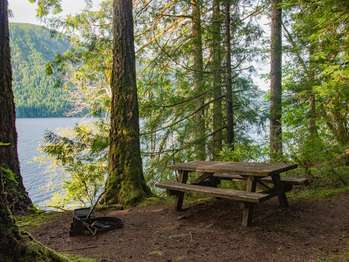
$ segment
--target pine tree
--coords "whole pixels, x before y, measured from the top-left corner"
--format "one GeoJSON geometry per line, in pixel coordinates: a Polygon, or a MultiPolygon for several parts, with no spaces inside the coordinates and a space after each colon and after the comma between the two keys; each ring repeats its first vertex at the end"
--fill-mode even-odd
{"type": "Polygon", "coordinates": [[[0,147],[0,168],[4,172],[11,174],[12,179],[5,181],[6,185],[7,196],[9,201],[10,209],[16,213],[25,212],[32,207],[32,203],[24,187],[20,171],[20,169],[17,148],[17,135],[15,122],[16,118],[15,107],[12,86],[12,79],[11,58],[9,42],[8,8],[7,0],[1,0],[0,13],[0,109],[0,142],[8,144],[6,145],[8,146],[0,147]]]}
{"type": "Polygon", "coordinates": [[[136,204],[150,194],[150,190],[147,186],[144,178],[140,150],[139,118],[135,63],[134,38],[133,25],[132,0],[114,0],[113,5],[113,61],[111,87],[112,93],[111,118],[110,140],[109,153],[109,175],[106,184],[104,200],[104,204],[111,204],[120,203],[124,205],[136,204]]]}
{"type": "Polygon", "coordinates": [[[282,93],[281,85],[282,75],[281,69],[282,65],[282,44],[281,31],[282,15],[282,11],[280,6],[281,2],[280,0],[271,0],[272,10],[271,37],[271,69],[270,73],[271,77],[271,85],[270,90],[271,94],[270,121],[270,157],[273,161],[282,155],[282,125],[281,121],[282,111],[282,103],[281,99],[282,93]]]}

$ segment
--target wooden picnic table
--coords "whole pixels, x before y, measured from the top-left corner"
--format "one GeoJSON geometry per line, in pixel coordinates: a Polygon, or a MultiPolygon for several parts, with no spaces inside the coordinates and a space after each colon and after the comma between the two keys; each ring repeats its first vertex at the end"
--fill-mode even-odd
{"type": "Polygon", "coordinates": [[[254,205],[271,198],[277,196],[281,207],[288,207],[288,201],[285,193],[291,189],[293,185],[306,184],[307,178],[291,178],[281,179],[280,173],[297,168],[297,164],[273,163],[223,162],[215,161],[193,161],[191,162],[177,164],[170,166],[171,169],[177,171],[179,175],[177,182],[161,182],[157,184],[158,187],[167,189],[173,191],[177,191],[177,202],[176,209],[181,210],[183,205],[184,193],[189,192],[204,193],[218,197],[226,198],[243,202],[243,208],[242,225],[247,226],[251,223],[254,205]],[[246,185],[245,190],[238,190],[217,188],[215,183],[209,183],[222,179],[234,180],[238,179],[246,181],[246,185]],[[194,180],[193,178],[191,184],[187,184],[189,174],[197,175],[194,180]],[[264,190],[257,193],[257,185],[260,185],[264,190]]]}

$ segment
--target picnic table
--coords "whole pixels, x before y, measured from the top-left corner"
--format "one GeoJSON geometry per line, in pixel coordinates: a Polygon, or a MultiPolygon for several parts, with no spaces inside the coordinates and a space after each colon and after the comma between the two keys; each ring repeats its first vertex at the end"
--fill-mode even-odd
{"type": "Polygon", "coordinates": [[[228,162],[210,161],[193,161],[191,162],[176,164],[169,167],[179,174],[177,182],[166,181],[155,184],[157,187],[177,192],[177,200],[176,209],[181,210],[183,205],[184,195],[185,192],[203,193],[220,198],[225,198],[241,202],[243,203],[242,225],[246,226],[250,225],[252,221],[253,211],[255,205],[273,197],[277,197],[281,207],[288,207],[288,201],[285,193],[291,190],[294,185],[302,185],[309,181],[305,178],[297,178],[293,177],[281,178],[280,173],[297,168],[297,164],[273,163],[228,162]],[[240,190],[221,188],[216,187],[220,180],[242,180],[246,181],[245,190],[240,190]],[[189,175],[196,176],[191,179],[191,183],[187,184],[189,175]],[[262,188],[262,190],[257,191],[257,188],[262,188]]]}

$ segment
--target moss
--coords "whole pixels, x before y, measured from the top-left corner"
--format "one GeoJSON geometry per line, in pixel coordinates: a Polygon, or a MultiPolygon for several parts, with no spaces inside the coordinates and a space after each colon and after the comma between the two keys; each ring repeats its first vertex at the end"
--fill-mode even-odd
{"type": "Polygon", "coordinates": [[[69,262],[70,260],[69,258],[56,252],[51,249],[44,246],[40,243],[34,240],[31,235],[25,232],[20,233],[17,231],[10,234],[8,234],[5,239],[8,241],[6,245],[9,245],[13,248],[7,248],[6,251],[1,254],[1,258],[3,262],[9,262],[13,261],[22,262],[29,262],[33,261],[38,262],[69,262]]]}
{"type": "Polygon", "coordinates": [[[16,223],[19,227],[22,231],[23,230],[27,231],[46,223],[57,217],[62,214],[59,212],[46,212],[38,210],[35,213],[27,215],[20,216],[16,216],[16,223]]]}
{"type": "Polygon", "coordinates": [[[106,191],[103,201],[103,205],[109,206],[113,204],[121,204],[125,208],[136,205],[142,202],[146,197],[151,196],[151,192],[145,183],[141,167],[136,165],[132,166],[132,165],[126,163],[122,168],[116,169],[118,168],[113,169],[114,171],[109,173],[105,191],[106,191]]]}
{"type": "Polygon", "coordinates": [[[342,250],[335,254],[333,254],[327,257],[321,258],[320,257],[319,262],[345,262],[349,261],[349,242],[348,242],[347,246],[348,247],[343,250],[342,250]]]}
{"type": "Polygon", "coordinates": [[[348,186],[346,187],[325,188],[315,188],[303,189],[295,191],[292,191],[288,194],[290,199],[299,200],[317,200],[330,198],[340,194],[343,193],[349,192],[349,188],[348,186]]]}
{"type": "Polygon", "coordinates": [[[97,260],[92,258],[80,257],[81,256],[71,255],[64,255],[72,262],[96,262],[97,260]]]}
{"type": "Polygon", "coordinates": [[[171,197],[168,197],[164,198],[155,196],[151,196],[144,199],[138,206],[141,207],[146,207],[158,205],[168,205],[173,204],[175,199],[171,197]]]}
{"type": "Polygon", "coordinates": [[[126,207],[131,206],[137,205],[136,204],[141,202],[146,198],[146,194],[143,189],[141,185],[140,185],[135,181],[131,181],[134,179],[124,179],[122,182],[119,193],[119,199],[122,205],[126,207]]]}

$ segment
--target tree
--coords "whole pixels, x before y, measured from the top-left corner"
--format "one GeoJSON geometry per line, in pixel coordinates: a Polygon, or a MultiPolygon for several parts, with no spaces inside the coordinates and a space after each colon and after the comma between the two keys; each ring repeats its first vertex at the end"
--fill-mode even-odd
{"type": "Polygon", "coordinates": [[[230,19],[231,13],[231,0],[224,0],[224,12],[225,37],[224,41],[225,51],[225,65],[226,69],[225,76],[225,85],[226,107],[226,116],[227,120],[226,141],[227,145],[232,149],[234,149],[234,140],[235,136],[234,129],[234,117],[232,91],[232,85],[231,52],[231,17],[230,19]]]}
{"type": "Polygon", "coordinates": [[[8,5],[7,0],[0,0],[0,93],[0,104],[2,109],[0,112],[0,154],[1,158],[0,167],[0,261],[8,262],[13,261],[69,261],[67,259],[46,248],[34,240],[29,234],[20,232],[16,225],[9,208],[10,207],[16,211],[21,210],[26,210],[31,206],[31,202],[24,189],[20,175],[17,151],[17,139],[15,125],[15,114],[11,84],[11,70],[8,21],[8,5]],[[9,183],[9,181],[15,181],[15,183],[9,183]],[[9,189],[10,185],[13,188],[9,189]],[[14,174],[11,170],[14,170],[14,174]]]}
{"type": "MultiPolygon", "coordinates": [[[[201,9],[199,0],[194,0],[191,2],[192,8],[192,25],[193,57],[193,76],[194,80],[193,84],[194,92],[199,95],[204,92],[204,86],[203,51],[201,19],[201,9]]],[[[205,160],[206,156],[206,142],[203,136],[205,128],[205,111],[203,106],[206,98],[202,97],[197,100],[198,104],[197,108],[203,108],[195,115],[195,131],[195,140],[197,140],[196,146],[197,158],[201,160],[205,160]]]]}
{"type": "Polygon", "coordinates": [[[10,179],[5,181],[7,194],[11,210],[16,213],[29,211],[27,210],[32,207],[32,203],[24,187],[20,171],[20,169],[17,148],[17,137],[15,121],[16,117],[14,100],[12,88],[12,78],[11,59],[9,41],[8,9],[7,0],[0,0],[0,6],[0,83],[0,141],[8,145],[4,147],[0,147],[0,168],[4,172],[9,174],[10,179]]]}
{"type": "Polygon", "coordinates": [[[281,69],[282,65],[282,41],[281,34],[282,14],[282,10],[280,6],[281,2],[280,0],[271,0],[272,10],[271,37],[271,69],[270,73],[271,79],[271,84],[270,91],[271,95],[270,100],[271,100],[270,115],[270,158],[273,160],[277,159],[278,157],[282,155],[282,125],[281,121],[282,111],[282,99],[281,101],[282,91],[281,87],[282,75],[281,69]]]}
{"type": "Polygon", "coordinates": [[[220,0],[213,0],[212,11],[212,35],[211,44],[212,66],[212,71],[213,77],[212,86],[213,100],[214,98],[213,107],[213,155],[213,159],[217,159],[222,149],[222,138],[223,140],[222,129],[223,118],[222,111],[222,79],[221,75],[222,71],[221,62],[221,19],[220,0]]]}
{"type": "Polygon", "coordinates": [[[113,0],[113,61],[111,85],[112,94],[110,139],[108,177],[106,183],[104,202],[106,204],[111,204],[120,203],[126,205],[134,204],[140,201],[150,194],[150,190],[147,186],[143,174],[142,163],[140,151],[139,124],[139,118],[135,63],[134,38],[133,25],[132,0],[113,0]]]}
{"type": "MultiPolygon", "coordinates": [[[[140,116],[142,123],[140,131],[144,173],[147,182],[150,186],[162,178],[167,178],[173,175],[167,168],[170,163],[199,159],[198,148],[211,149],[212,137],[215,133],[213,129],[213,102],[222,99],[221,110],[224,100],[223,89],[225,70],[221,66],[226,57],[223,47],[223,41],[220,41],[221,57],[219,69],[222,95],[215,99],[212,91],[214,87],[212,65],[212,2],[203,2],[187,1],[152,1],[148,6],[146,2],[135,2],[133,8],[138,20],[134,21],[137,68],[137,84],[140,116]],[[198,34],[194,32],[194,25],[201,30],[201,45],[198,40],[198,34]],[[199,120],[205,118],[200,122],[205,128],[199,127],[199,120]],[[198,63],[201,69],[193,69],[198,63]],[[202,56],[203,66],[199,64],[202,56]],[[202,52],[197,52],[201,46],[202,52]],[[197,7],[201,13],[199,17],[197,7]]],[[[92,112],[103,111],[109,114],[111,107],[110,85],[112,72],[112,0],[102,2],[97,10],[86,9],[80,13],[56,22],[64,27],[64,32],[69,34],[69,39],[73,39],[71,49],[59,58],[58,64],[53,63],[55,73],[63,68],[66,84],[76,87],[77,104],[92,112]]],[[[239,153],[242,146],[246,152],[250,152],[249,130],[256,125],[260,126],[265,120],[265,107],[261,98],[264,92],[258,91],[251,78],[252,67],[245,65],[256,57],[256,50],[260,45],[261,31],[250,11],[259,8],[253,4],[246,6],[238,5],[236,1],[230,1],[232,6],[231,49],[232,78],[233,86],[236,153],[227,147],[217,151],[217,158],[226,155],[221,159],[232,160],[252,160],[239,153]]],[[[86,183],[95,191],[96,181],[93,174],[99,174],[103,180],[107,171],[107,161],[110,123],[107,117],[92,127],[76,128],[72,132],[74,136],[65,137],[61,134],[48,136],[43,150],[57,159],[59,164],[71,174],[70,178],[83,177],[82,182],[86,183]],[[102,168],[96,172],[95,166],[102,168]]],[[[74,190],[66,200],[76,200],[76,196],[86,201],[90,196],[82,197],[83,190],[75,190],[76,179],[71,179],[67,185],[74,190]]],[[[226,121],[224,118],[219,124],[218,132],[223,129],[226,121]]],[[[222,29],[223,9],[220,17],[222,29]]]]}
{"type": "MultiPolygon", "coordinates": [[[[6,174],[0,168],[0,261],[5,262],[9,262],[16,261],[20,262],[35,261],[60,262],[68,262],[69,260],[63,256],[60,255],[36,241],[26,232],[21,232],[17,226],[9,208],[8,201],[7,191],[5,187],[6,181],[6,174]]],[[[0,6],[3,7],[2,3],[7,1],[1,0],[0,2],[0,6]]]]}

